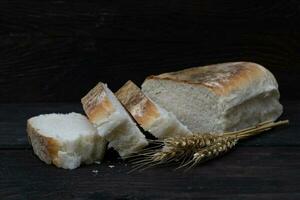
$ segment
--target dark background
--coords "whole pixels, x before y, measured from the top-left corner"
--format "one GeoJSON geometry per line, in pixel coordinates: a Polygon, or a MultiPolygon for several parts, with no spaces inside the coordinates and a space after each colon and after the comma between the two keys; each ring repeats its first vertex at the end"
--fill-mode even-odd
{"type": "Polygon", "coordinates": [[[71,200],[92,199],[144,200],[157,199],[212,199],[233,200],[300,199],[300,94],[299,90],[300,70],[300,0],[294,0],[150,0],[95,0],[91,1],[79,0],[68,1],[60,0],[0,0],[0,200],[52,199],[71,200]],[[128,174],[131,169],[130,163],[121,161],[113,151],[109,151],[101,165],[84,165],[75,170],[63,170],[44,163],[35,156],[27,140],[26,125],[27,118],[44,113],[61,112],[83,112],[79,99],[84,95],[99,81],[108,83],[113,92],[129,79],[141,84],[146,76],[191,67],[229,61],[250,61],[262,64],[274,74],[279,83],[284,113],[280,119],[290,119],[290,125],[270,131],[265,134],[238,143],[236,149],[220,158],[206,163],[186,173],[180,171],[173,171],[174,167],[164,167],[128,174]]]}
{"type": "Polygon", "coordinates": [[[149,75],[196,66],[231,61],[252,61],[262,64],[274,73],[279,82],[282,99],[294,99],[300,97],[297,81],[300,77],[299,73],[300,57],[300,4],[298,0],[284,0],[280,1],[264,0],[243,0],[239,1],[217,0],[193,0],[189,1],[179,0],[172,1],[168,0],[150,1],[140,0],[75,1],[3,0],[0,5],[0,102],[79,102],[81,97],[93,86],[99,81],[107,82],[110,88],[115,91],[129,78],[139,84],[149,75]]]}

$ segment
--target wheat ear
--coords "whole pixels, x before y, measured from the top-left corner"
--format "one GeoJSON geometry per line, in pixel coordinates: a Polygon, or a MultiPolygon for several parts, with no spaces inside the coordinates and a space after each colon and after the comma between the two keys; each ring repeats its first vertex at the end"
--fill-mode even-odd
{"type": "Polygon", "coordinates": [[[230,132],[226,132],[219,135],[206,133],[204,134],[195,134],[188,136],[184,136],[168,138],[162,141],[155,141],[153,142],[159,144],[163,147],[159,149],[145,149],[141,155],[144,157],[138,159],[137,161],[133,162],[134,166],[133,170],[143,170],[147,168],[152,167],[156,165],[167,164],[173,162],[180,162],[179,168],[187,167],[188,169],[203,162],[214,158],[232,149],[240,139],[245,139],[251,136],[259,134],[272,128],[276,126],[287,124],[289,123],[288,119],[283,121],[274,122],[270,121],[263,122],[255,126],[251,127],[238,131],[230,132]]]}
{"type": "Polygon", "coordinates": [[[156,165],[167,164],[175,161],[180,161],[184,162],[193,156],[195,148],[202,148],[210,145],[214,143],[217,139],[219,135],[206,134],[198,135],[183,136],[173,137],[167,138],[162,141],[157,140],[152,142],[156,144],[163,144],[161,149],[146,149],[140,154],[134,156],[140,155],[144,157],[142,159],[138,157],[131,162],[134,166],[133,171],[138,170],[143,170],[151,166],[151,167],[156,165]]]}
{"type": "Polygon", "coordinates": [[[212,145],[196,150],[195,151],[191,160],[179,166],[177,169],[185,167],[187,167],[186,171],[187,170],[201,163],[212,159],[229,151],[230,150],[237,144],[238,138],[234,136],[221,136],[223,137],[219,137],[212,145]]]}

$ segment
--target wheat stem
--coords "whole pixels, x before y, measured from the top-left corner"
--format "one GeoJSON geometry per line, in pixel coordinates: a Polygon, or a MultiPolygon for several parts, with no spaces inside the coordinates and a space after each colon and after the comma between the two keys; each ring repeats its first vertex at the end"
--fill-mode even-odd
{"type": "Polygon", "coordinates": [[[277,126],[288,124],[289,124],[289,122],[288,120],[285,120],[276,122],[269,121],[261,123],[256,126],[250,127],[239,131],[229,132],[224,133],[223,135],[235,135],[240,139],[244,139],[248,137],[256,135],[268,130],[277,126]]]}

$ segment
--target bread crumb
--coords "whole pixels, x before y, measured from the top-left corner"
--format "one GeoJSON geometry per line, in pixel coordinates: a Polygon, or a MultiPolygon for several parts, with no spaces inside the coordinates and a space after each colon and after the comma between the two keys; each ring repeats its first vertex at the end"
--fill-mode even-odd
{"type": "Polygon", "coordinates": [[[95,164],[101,164],[101,162],[99,161],[94,161],[95,164]]]}
{"type": "Polygon", "coordinates": [[[109,168],[114,168],[116,166],[112,165],[108,165],[109,168]]]}
{"type": "Polygon", "coordinates": [[[92,170],[93,173],[98,174],[99,171],[97,170],[92,170]]]}

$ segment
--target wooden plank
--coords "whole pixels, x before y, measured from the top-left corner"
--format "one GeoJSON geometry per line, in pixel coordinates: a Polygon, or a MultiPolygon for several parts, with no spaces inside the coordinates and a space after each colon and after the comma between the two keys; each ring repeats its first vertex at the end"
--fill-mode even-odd
{"type": "Polygon", "coordinates": [[[281,1],[237,1],[193,0],[188,2],[163,0],[158,2],[137,0],[123,1],[62,1],[50,0],[44,1],[32,0],[24,2],[19,0],[5,0],[0,2],[0,11],[1,15],[0,26],[0,102],[46,102],[77,101],[87,89],[100,80],[109,83],[112,89],[116,91],[127,79],[132,79],[140,84],[147,75],[181,69],[185,67],[189,67],[222,62],[243,60],[261,63],[271,70],[279,80],[283,98],[300,99],[295,82],[300,79],[299,67],[300,61],[298,54],[300,47],[300,20],[299,3],[293,0],[281,1]],[[77,86],[74,91],[74,82],[77,86]]]}
{"type": "MultiPolygon", "coordinates": [[[[38,38],[34,39],[28,38],[18,38],[2,37],[0,44],[1,48],[0,53],[0,67],[1,76],[0,83],[1,95],[0,93],[1,102],[36,102],[45,100],[54,101],[70,101],[78,100],[80,96],[88,90],[87,85],[92,85],[99,81],[97,74],[92,69],[97,66],[96,61],[96,52],[93,48],[94,43],[90,44],[88,39],[79,40],[70,38],[62,38],[46,39],[38,38]],[[76,84],[76,90],[74,86],[76,84]]],[[[109,75],[106,68],[101,70],[105,75],[109,75]]]]}
{"type": "Polygon", "coordinates": [[[37,157],[33,155],[31,150],[12,150],[8,151],[0,150],[0,195],[1,199],[197,199],[201,198],[206,199],[274,199],[298,199],[300,196],[300,175],[299,171],[300,163],[299,159],[300,153],[300,147],[241,147],[219,159],[209,162],[186,173],[179,171],[172,171],[170,167],[149,169],[143,172],[127,173],[131,168],[129,164],[117,161],[111,162],[107,161],[100,165],[83,166],[75,170],[68,170],[58,169],[52,166],[48,166],[40,161],[37,157]],[[98,170],[98,174],[93,173],[92,170],[98,170]],[[109,165],[115,166],[111,169],[109,165]]]}
{"type": "MultiPolygon", "coordinates": [[[[39,104],[0,104],[0,148],[5,149],[10,148],[15,149],[30,148],[27,141],[26,128],[26,120],[31,117],[37,115],[46,113],[59,112],[83,112],[80,104],[70,104],[66,103],[56,104],[58,103],[46,104],[41,103],[39,104]]],[[[300,135],[298,134],[300,129],[299,121],[300,117],[300,101],[284,101],[283,104],[285,109],[284,114],[280,119],[289,119],[291,123],[289,126],[283,127],[273,130],[268,133],[248,140],[240,143],[241,146],[300,146],[300,135]]]]}
{"type": "Polygon", "coordinates": [[[106,40],[91,37],[43,38],[0,36],[0,102],[56,102],[77,101],[94,85],[99,81],[107,82],[110,88],[115,91],[130,78],[139,85],[148,75],[215,63],[246,60],[260,63],[270,69],[278,80],[282,98],[287,99],[300,99],[300,94],[296,83],[300,78],[300,58],[298,54],[300,46],[300,38],[294,38],[287,35],[283,37],[275,35],[258,35],[254,33],[247,36],[232,36],[225,40],[219,34],[206,38],[201,42],[179,42],[175,43],[163,42],[106,40]]]}
{"type": "Polygon", "coordinates": [[[0,33],[5,34],[21,35],[26,34],[34,35],[69,36],[91,36],[100,35],[105,38],[130,39],[147,39],[169,41],[176,40],[187,41],[202,40],[199,34],[208,36],[213,33],[220,32],[225,35],[224,39],[234,33],[238,35],[256,32],[260,35],[268,33],[276,34],[280,33],[285,34],[297,35],[297,30],[299,30],[299,15],[298,2],[291,0],[274,2],[270,0],[262,1],[220,1],[202,0],[201,2],[194,0],[187,2],[177,0],[173,1],[164,0],[156,2],[133,0],[124,2],[119,0],[115,1],[87,1],[83,3],[80,1],[61,1],[51,0],[40,2],[42,1],[33,0],[24,2],[19,0],[10,1],[6,0],[1,2],[0,7],[1,16],[0,33]]]}

